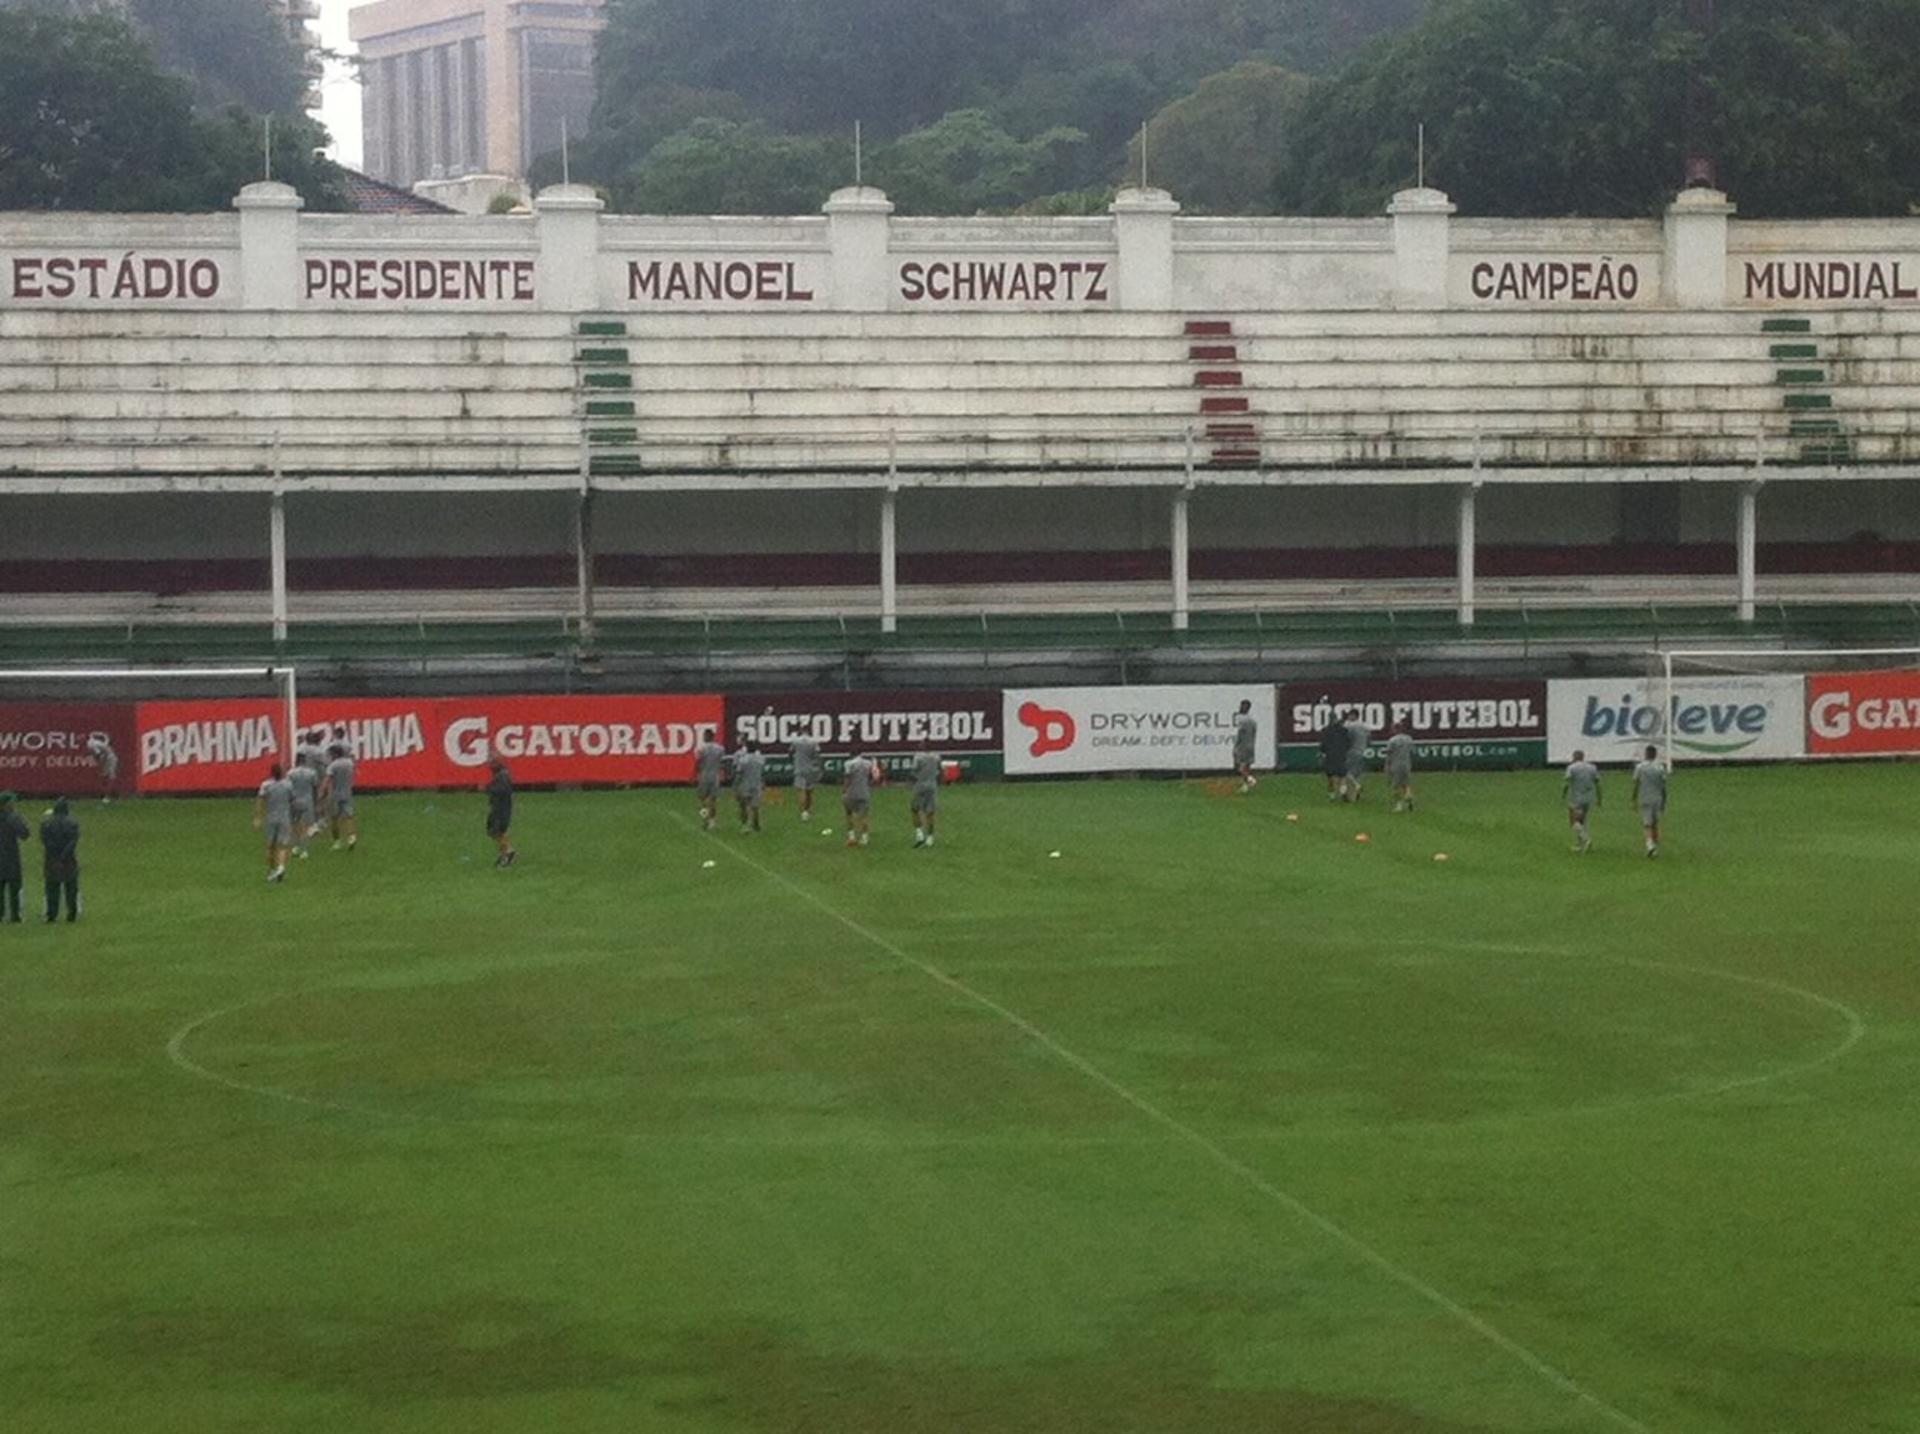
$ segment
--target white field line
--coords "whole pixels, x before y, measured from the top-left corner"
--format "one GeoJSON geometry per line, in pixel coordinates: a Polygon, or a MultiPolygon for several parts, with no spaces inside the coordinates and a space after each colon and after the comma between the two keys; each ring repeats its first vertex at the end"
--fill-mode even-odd
{"type": "MultiPolygon", "coordinates": [[[[1008,1023],[1054,1057],[1196,1150],[1252,1188],[1340,1245],[1395,1282],[1442,1311],[1548,1383],[1622,1429],[1651,1434],[1649,1426],[1611,1404],[1465,1306],[1229,1153],[1224,1147],[1123,1084],[1023,1016],[904,949],[828,904],[816,894],[732,844],[715,839],[714,844],[903,964],[1008,1023]]],[[[677,815],[669,814],[682,827],[696,832],[700,829],[677,815]]]]}

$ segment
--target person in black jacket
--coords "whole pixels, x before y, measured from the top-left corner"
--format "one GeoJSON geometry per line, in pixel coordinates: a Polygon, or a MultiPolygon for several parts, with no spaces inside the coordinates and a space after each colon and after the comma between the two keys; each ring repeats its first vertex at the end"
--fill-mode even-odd
{"type": "Polygon", "coordinates": [[[79,909],[79,867],[77,849],[81,834],[79,824],[71,817],[68,800],[61,798],[55,802],[50,815],[41,823],[39,834],[43,849],[46,902],[46,922],[57,921],[63,893],[69,922],[77,920],[79,909]]]}
{"type": "Polygon", "coordinates": [[[0,791],[0,921],[18,924],[21,920],[21,893],[24,879],[20,843],[30,838],[30,828],[14,809],[14,793],[0,791]]]}
{"type": "Polygon", "coordinates": [[[1342,797],[1346,780],[1350,740],[1348,727],[1340,716],[1333,714],[1319,732],[1319,745],[1323,771],[1327,780],[1329,801],[1338,801],[1342,797]]]}

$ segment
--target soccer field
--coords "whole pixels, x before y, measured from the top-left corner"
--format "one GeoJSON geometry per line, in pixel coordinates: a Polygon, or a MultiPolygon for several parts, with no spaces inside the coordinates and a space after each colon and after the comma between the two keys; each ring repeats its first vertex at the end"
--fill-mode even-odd
{"type": "Polygon", "coordinates": [[[1329,806],[1314,779],[1273,776],[1243,799],[1201,782],[950,788],[937,849],[912,851],[904,790],[880,792],[873,848],[845,850],[836,803],[808,829],[776,804],[760,837],[700,833],[690,792],[521,795],[518,869],[493,871],[480,795],[363,798],[361,850],[315,854],[270,888],[245,801],[151,801],[83,811],[87,911],[80,925],[0,927],[0,1429],[92,1431],[820,1431],[1244,1431],[1349,1434],[1644,1430],[1763,1434],[1920,1430],[1920,981],[1914,967],[1920,766],[1680,771],[1664,855],[1646,861],[1622,776],[1611,773],[1591,855],[1570,855],[1557,773],[1426,776],[1417,813],[1329,806]]]}

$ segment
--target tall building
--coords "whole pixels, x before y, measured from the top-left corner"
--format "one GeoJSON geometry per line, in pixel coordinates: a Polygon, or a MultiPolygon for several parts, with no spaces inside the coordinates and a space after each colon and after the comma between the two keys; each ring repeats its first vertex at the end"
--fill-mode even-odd
{"type": "Polygon", "coordinates": [[[350,31],[362,61],[364,168],[378,179],[405,186],[421,180],[487,173],[523,179],[533,158],[560,147],[563,121],[573,134],[583,132],[593,104],[593,46],[605,23],[604,0],[546,3],[542,0],[378,0],[350,12],[350,31]]]}

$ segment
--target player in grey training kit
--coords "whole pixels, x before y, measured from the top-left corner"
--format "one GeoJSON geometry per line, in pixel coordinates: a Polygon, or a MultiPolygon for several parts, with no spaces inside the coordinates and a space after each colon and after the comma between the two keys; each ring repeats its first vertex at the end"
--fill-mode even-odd
{"type": "Polygon", "coordinates": [[[294,842],[294,787],[283,771],[281,764],[274,763],[268,777],[259,787],[255,803],[254,828],[265,833],[269,884],[284,881],[288,854],[294,842]]]}
{"type": "Polygon", "coordinates": [[[914,847],[931,847],[934,843],[939,790],[942,773],[942,760],[938,753],[923,750],[913,758],[913,787],[911,806],[915,828],[914,847]]]}
{"type": "Polygon", "coordinates": [[[1258,724],[1251,711],[1251,700],[1242,699],[1234,719],[1233,758],[1235,770],[1242,780],[1241,793],[1251,792],[1258,782],[1251,771],[1256,749],[1258,724]]]}
{"type": "Polygon", "coordinates": [[[874,761],[865,754],[858,754],[846,763],[842,771],[843,807],[848,823],[846,845],[851,846],[867,846],[871,833],[871,807],[873,783],[882,778],[874,761]]]}
{"type": "Polygon", "coordinates": [[[1395,725],[1385,748],[1385,768],[1388,782],[1393,798],[1392,811],[1404,812],[1413,810],[1412,776],[1416,742],[1402,722],[1395,725]]]}
{"type": "Polygon", "coordinates": [[[1586,759],[1585,751],[1575,750],[1571,764],[1565,769],[1563,791],[1574,839],[1574,852],[1584,854],[1591,848],[1591,838],[1588,823],[1591,811],[1602,803],[1600,769],[1586,759]]]}
{"type": "Polygon", "coordinates": [[[809,736],[794,739],[791,745],[793,768],[792,784],[798,796],[800,821],[811,819],[814,793],[822,778],[821,750],[818,742],[809,736]]]}
{"type": "Polygon", "coordinates": [[[119,757],[106,734],[94,734],[87,743],[88,750],[94,759],[102,787],[101,805],[110,805],[119,767],[119,757]]]}
{"type": "Polygon", "coordinates": [[[761,809],[764,792],[765,757],[750,744],[744,744],[732,759],[734,793],[739,809],[742,834],[761,831],[761,809]]]}
{"type": "Polygon", "coordinates": [[[292,845],[296,857],[307,858],[311,834],[318,829],[316,817],[319,779],[311,765],[303,761],[297,761],[285,776],[291,790],[292,845]]]}
{"type": "Polygon", "coordinates": [[[717,809],[727,753],[710,734],[695,750],[695,767],[696,787],[705,830],[712,831],[717,828],[717,809]]]}
{"type": "Polygon", "coordinates": [[[329,748],[330,758],[321,797],[331,812],[332,842],[333,850],[340,850],[343,844],[350,853],[356,848],[358,836],[354,797],[354,781],[357,768],[344,743],[335,743],[329,748]]]}
{"type": "Polygon", "coordinates": [[[1645,759],[1638,763],[1634,772],[1634,788],[1646,842],[1646,855],[1650,858],[1658,856],[1660,848],[1660,824],[1667,803],[1669,772],[1658,760],[1658,749],[1650,744],[1645,749],[1645,759]]]}
{"type": "Polygon", "coordinates": [[[1362,719],[1355,717],[1346,724],[1348,743],[1346,758],[1346,771],[1341,790],[1344,800],[1355,803],[1359,800],[1368,762],[1367,748],[1372,736],[1371,730],[1362,719]]]}

